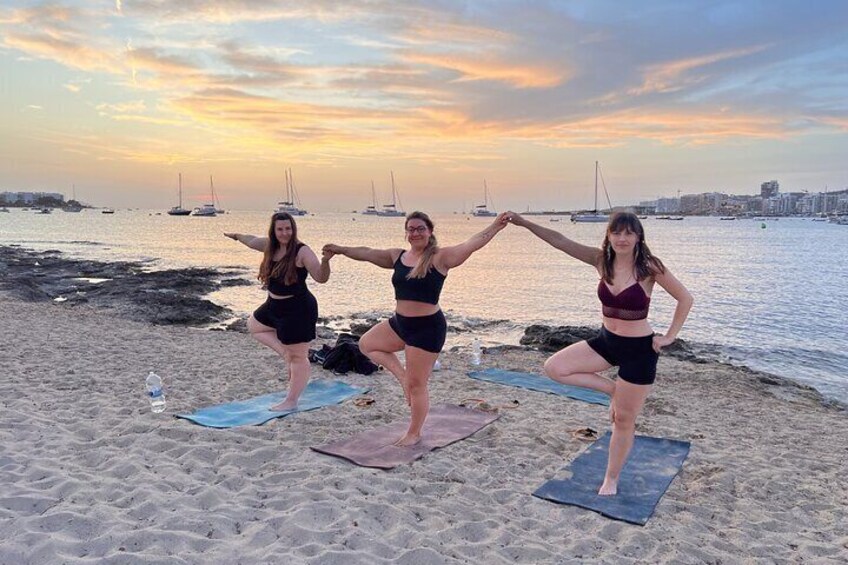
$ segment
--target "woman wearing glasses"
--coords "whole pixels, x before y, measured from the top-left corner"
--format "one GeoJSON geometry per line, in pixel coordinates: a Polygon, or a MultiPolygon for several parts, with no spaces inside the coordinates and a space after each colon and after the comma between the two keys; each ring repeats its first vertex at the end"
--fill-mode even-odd
{"type": "Polygon", "coordinates": [[[261,237],[237,233],[225,233],[226,236],[264,254],[260,267],[258,277],[267,291],[267,300],[249,318],[247,326],[251,336],[283,357],[288,364],[289,386],[287,397],[280,403],[271,407],[272,411],[284,411],[296,408],[300,396],[308,383],[310,372],[308,357],[309,343],[316,338],[315,328],[318,316],[318,308],[316,299],[306,286],[307,273],[318,283],[325,283],[330,277],[329,255],[325,254],[320,262],[312,250],[298,239],[296,222],[289,213],[275,213],[271,219],[267,237],[261,237]]]}
{"type": "Polygon", "coordinates": [[[362,336],[359,343],[361,351],[376,363],[387,368],[400,382],[411,410],[411,420],[407,432],[394,444],[400,446],[412,445],[420,441],[421,431],[429,409],[428,380],[435,362],[445,342],[447,326],[445,318],[438,304],[440,293],[449,270],[463,264],[471,254],[485,246],[507,223],[505,214],[499,215],[491,225],[461,244],[449,247],[439,247],[433,232],[435,226],[426,213],[413,212],[406,217],[405,230],[409,249],[375,249],[364,247],[346,247],[328,243],[323,249],[325,256],[343,255],[355,260],[369,262],[386,269],[393,269],[392,283],[395,290],[396,312],[389,320],[378,323],[362,336]],[[406,367],[401,364],[395,353],[401,350],[405,351],[406,367]]]}

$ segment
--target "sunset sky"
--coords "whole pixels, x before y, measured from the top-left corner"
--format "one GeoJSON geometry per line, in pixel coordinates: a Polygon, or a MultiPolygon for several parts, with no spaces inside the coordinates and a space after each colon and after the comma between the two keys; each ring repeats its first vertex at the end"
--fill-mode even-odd
{"type": "Polygon", "coordinates": [[[183,0],[28,2],[10,0],[0,6],[0,191],[76,192],[80,200],[96,205],[165,209],[176,204],[177,174],[183,174],[184,204],[189,208],[207,200],[210,174],[226,209],[271,209],[284,194],[286,168],[291,167],[303,205],[312,211],[352,210],[370,204],[372,179],[381,202],[389,198],[391,170],[406,210],[458,211],[481,201],[485,178],[497,209],[591,208],[595,160],[599,160],[613,205],[690,192],[756,193],[761,182],[777,178],[783,191],[848,188],[848,2],[834,1],[442,1],[438,2],[366,1],[183,0]]]}

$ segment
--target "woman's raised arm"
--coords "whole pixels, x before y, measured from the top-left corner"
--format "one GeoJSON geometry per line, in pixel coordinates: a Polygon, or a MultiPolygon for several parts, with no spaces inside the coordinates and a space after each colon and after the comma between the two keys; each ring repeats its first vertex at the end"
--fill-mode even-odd
{"type": "Polygon", "coordinates": [[[508,212],[509,217],[509,221],[515,225],[527,228],[532,233],[552,246],[581,261],[595,267],[600,265],[602,252],[600,248],[592,247],[578,243],[568,238],[559,232],[539,225],[514,212],[508,212]]]}
{"type": "Polygon", "coordinates": [[[360,261],[369,262],[380,267],[389,269],[393,268],[396,257],[400,254],[401,250],[397,249],[374,249],[366,247],[346,247],[330,243],[323,246],[323,252],[325,256],[342,255],[355,260],[360,261]]]}
{"type": "Polygon", "coordinates": [[[260,237],[247,234],[233,233],[229,233],[225,232],[224,235],[229,238],[239,242],[254,250],[261,251],[265,251],[269,241],[268,237],[260,237]]]}
{"type": "Polygon", "coordinates": [[[480,232],[474,235],[464,242],[460,244],[443,248],[440,251],[438,260],[442,267],[446,270],[462,265],[474,252],[480,249],[490,242],[507,224],[507,213],[500,213],[492,223],[480,232]]]}

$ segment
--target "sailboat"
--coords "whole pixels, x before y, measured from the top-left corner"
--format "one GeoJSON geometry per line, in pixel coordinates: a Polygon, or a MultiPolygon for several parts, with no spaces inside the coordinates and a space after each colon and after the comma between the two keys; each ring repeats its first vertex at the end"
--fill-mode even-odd
{"type": "Polygon", "coordinates": [[[378,213],[379,216],[390,217],[402,217],[406,215],[403,211],[398,209],[399,200],[399,196],[396,189],[393,175],[393,171],[391,171],[392,201],[392,203],[383,205],[382,209],[378,213]]]}
{"type": "Polygon", "coordinates": [[[572,222],[579,223],[589,222],[594,223],[609,222],[609,214],[602,214],[598,212],[597,202],[598,196],[598,186],[599,164],[597,160],[595,163],[595,174],[594,197],[594,207],[592,211],[583,213],[574,214],[570,217],[572,222]]]}
{"type": "Polygon", "coordinates": [[[217,215],[217,211],[216,207],[214,203],[215,198],[214,195],[214,186],[212,183],[212,178],[210,174],[210,187],[212,191],[212,198],[213,202],[204,204],[199,207],[195,207],[192,213],[192,216],[209,217],[214,217],[217,215]]]}
{"type": "Polygon", "coordinates": [[[82,206],[77,202],[75,194],[75,184],[72,184],[72,198],[71,202],[66,205],[63,210],[67,212],[78,213],[82,211],[82,206]]]}
{"type": "Polygon", "coordinates": [[[213,203],[215,210],[216,214],[225,214],[225,210],[221,208],[220,202],[215,192],[212,176],[210,174],[210,188],[212,196],[213,203]]]}
{"type": "Polygon", "coordinates": [[[285,171],[286,175],[286,200],[277,202],[276,213],[287,213],[293,216],[303,216],[307,214],[307,211],[299,207],[301,204],[293,182],[293,176],[290,169],[285,171]]]}
{"type": "Polygon", "coordinates": [[[498,216],[496,212],[488,209],[488,205],[489,199],[487,185],[484,178],[484,203],[481,205],[476,205],[472,211],[472,215],[476,217],[491,217],[498,216]]]}
{"type": "Polygon", "coordinates": [[[379,215],[379,210],[377,206],[377,202],[373,179],[371,183],[372,200],[372,204],[367,206],[360,214],[367,215],[379,215]]]}
{"type": "Polygon", "coordinates": [[[179,205],[173,207],[167,211],[168,215],[177,216],[187,216],[191,214],[191,210],[186,209],[182,208],[182,193],[181,176],[180,172],[178,176],[179,188],[179,205]]]}

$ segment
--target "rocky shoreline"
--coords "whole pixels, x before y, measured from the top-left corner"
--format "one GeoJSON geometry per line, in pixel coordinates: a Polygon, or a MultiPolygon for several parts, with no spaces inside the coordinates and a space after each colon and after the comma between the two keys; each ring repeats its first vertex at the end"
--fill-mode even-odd
{"type": "Polygon", "coordinates": [[[151,271],[148,264],[141,262],[106,262],[70,258],[60,251],[51,250],[40,252],[18,246],[0,246],[0,289],[25,302],[59,302],[70,307],[87,304],[99,309],[109,309],[124,317],[160,325],[206,326],[223,322],[234,317],[235,312],[202,297],[223,287],[250,285],[250,281],[234,272],[207,268],[192,268],[151,271]]]}

